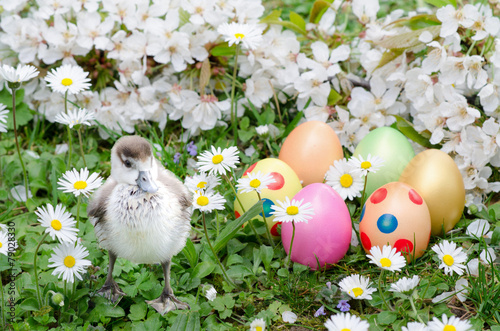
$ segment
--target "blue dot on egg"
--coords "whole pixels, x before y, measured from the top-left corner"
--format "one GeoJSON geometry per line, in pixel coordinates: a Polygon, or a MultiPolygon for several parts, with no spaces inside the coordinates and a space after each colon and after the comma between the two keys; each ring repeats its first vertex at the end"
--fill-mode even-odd
{"type": "MultiPolygon", "coordinates": [[[[272,200],[265,198],[263,198],[263,208],[265,216],[266,217],[272,217],[271,212],[273,212],[271,206],[275,205],[272,200]]],[[[262,213],[258,214],[262,217],[262,213]]]]}
{"type": "Polygon", "coordinates": [[[379,230],[383,233],[387,234],[392,232],[395,231],[398,226],[398,222],[395,216],[391,214],[383,214],[378,218],[377,222],[377,226],[379,230]]]}
{"type": "Polygon", "coordinates": [[[360,221],[359,221],[360,223],[363,219],[365,213],[366,205],[367,204],[365,204],[362,209],[362,210],[360,217],[360,221]]]}

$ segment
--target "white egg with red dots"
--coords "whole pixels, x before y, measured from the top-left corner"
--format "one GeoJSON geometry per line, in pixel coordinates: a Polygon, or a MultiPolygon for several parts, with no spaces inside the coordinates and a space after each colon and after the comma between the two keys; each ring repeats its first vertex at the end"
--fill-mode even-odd
{"type": "Polygon", "coordinates": [[[362,210],[359,227],[361,243],[367,254],[373,246],[377,246],[381,248],[385,245],[390,245],[407,257],[408,260],[422,256],[427,248],[430,239],[431,231],[431,220],[429,210],[424,200],[416,190],[407,184],[399,182],[391,182],[382,186],[370,195],[365,204],[362,210]]]}
{"type": "MultiPolygon", "coordinates": [[[[276,238],[280,238],[280,234],[277,229],[279,223],[273,221],[275,215],[270,215],[274,210],[270,207],[276,204],[276,200],[284,201],[286,197],[292,198],[303,188],[297,175],[287,163],[275,158],[266,158],[255,163],[248,168],[244,173],[242,178],[248,178],[248,173],[254,174],[260,171],[263,174],[270,174],[274,180],[266,189],[262,189],[260,195],[263,201],[264,215],[272,236],[276,238]]],[[[258,195],[255,191],[243,193],[238,189],[234,203],[235,214],[236,218],[240,217],[243,213],[259,201],[258,195]]],[[[263,221],[262,213],[256,218],[263,221]]]]}

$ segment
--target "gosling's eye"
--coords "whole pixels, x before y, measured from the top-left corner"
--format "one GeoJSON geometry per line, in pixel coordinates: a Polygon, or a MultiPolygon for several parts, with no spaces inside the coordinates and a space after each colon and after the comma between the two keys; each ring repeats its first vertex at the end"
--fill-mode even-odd
{"type": "Polygon", "coordinates": [[[132,165],[130,161],[129,160],[125,160],[124,163],[127,168],[130,168],[132,165]]]}

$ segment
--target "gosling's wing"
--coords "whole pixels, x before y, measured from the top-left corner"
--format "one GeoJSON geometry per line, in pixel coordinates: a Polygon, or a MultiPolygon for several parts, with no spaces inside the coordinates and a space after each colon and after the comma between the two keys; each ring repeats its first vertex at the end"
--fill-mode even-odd
{"type": "Polygon", "coordinates": [[[117,184],[115,180],[109,177],[106,181],[93,195],[88,204],[87,209],[87,213],[91,223],[95,226],[100,222],[105,221],[105,217],[107,209],[109,197],[110,197],[113,190],[117,184]]]}
{"type": "Polygon", "coordinates": [[[188,210],[192,203],[192,195],[183,183],[170,171],[164,168],[157,159],[158,167],[158,180],[170,190],[175,193],[183,210],[188,210]]]}

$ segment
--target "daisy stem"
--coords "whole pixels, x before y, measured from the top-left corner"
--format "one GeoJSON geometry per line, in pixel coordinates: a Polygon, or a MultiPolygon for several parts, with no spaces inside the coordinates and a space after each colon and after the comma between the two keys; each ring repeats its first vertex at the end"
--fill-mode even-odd
{"type": "Polygon", "coordinates": [[[233,282],[228,276],[225,269],[219,259],[212,245],[208,234],[205,217],[205,213],[203,211],[202,213],[202,218],[204,229],[206,239],[209,246],[214,256],[217,261],[226,280],[232,287],[236,288],[236,286],[233,282]]]}
{"type": "Polygon", "coordinates": [[[417,320],[423,324],[425,324],[421,317],[419,316],[413,300],[413,295],[410,295],[409,298],[410,303],[413,310],[416,316],[417,320]]]}
{"type": "MultiPolygon", "coordinates": [[[[270,230],[268,226],[265,214],[264,208],[264,204],[262,204],[262,217],[264,221],[264,223],[266,227],[266,232],[269,242],[274,249],[275,245],[271,235],[270,230]]],[[[262,244],[258,235],[257,234],[256,230],[254,229],[253,225],[250,220],[249,223],[250,225],[251,223],[252,228],[254,231],[260,244],[262,244]]],[[[257,194],[260,202],[262,199],[260,193],[256,191],[257,194]]]]}
{"type": "Polygon", "coordinates": [[[81,132],[81,128],[78,128],[77,132],[78,134],[80,149],[80,150],[82,157],[85,169],[86,168],[87,168],[86,162],[83,149],[83,146],[81,132]]]}
{"type": "Polygon", "coordinates": [[[236,123],[235,104],[236,106],[235,98],[236,82],[237,74],[238,66],[237,68],[238,62],[238,57],[239,51],[240,49],[239,44],[236,44],[235,50],[235,54],[234,67],[232,79],[231,98],[231,117],[232,127],[234,138],[234,144],[237,145],[237,132],[236,123]]]}
{"type": "Polygon", "coordinates": [[[378,284],[378,288],[380,293],[380,297],[385,305],[392,311],[394,311],[394,309],[390,304],[390,303],[386,301],[384,296],[381,284],[382,280],[382,277],[384,273],[384,272],[383,268],[382,270],[379,277],[378,284]]]}
{"type": "MultiPolygon", "coordinates": [[[[3,285],[3,281],[2,277],[0,277],[0,287],[2,303],[0,310],[1,309],[2,318],[2,322],[1,326],[5,329],[5,311],[4,306],[7,306],[3,303],[5,303],[3,285]]],[[[1,276],[1,273],[0,275],[1,276]]]]}
{"type": "Polygon", "coordinates": [[[26,201],[29,197],[28,184],[28,179],[26,170],[24,162],[22,158],[21,151],[18,139],[18,135],[16,121],[16,88],[9,85],[10,88],[11,86],[12,96],[13,124],[15,141],[16,147],[23,172],[25,191],[26,189],[26,201]]]}
{"type": "Polygon", "coordinates": [[[40,292],[38,279],[37,264],[37,257],[39,249],[41,245],[44,241],[48,234],[49,233],[45,233],[45,234],[40,241],[35,250],[34,257],[34,269],[35,281],[37,294],[37,298],[39,305],[40,310],[42,307],[41,297],[40,292]]]}
{"type": "Polygon", "coordinates": [[[295,233],[295,223],[293,219],[292,222],[292,226],[293,228],[291,241],[290,245],[289,252],[286,263],[286,267],[288,268],[291,261],[292,253],[293,244],[295,233]]]}
{"type": "Polygon", "coordinates": [[[64,295],[67,299],[67,282],[66,280],[62,281],[64,282],[64,295]]]}

